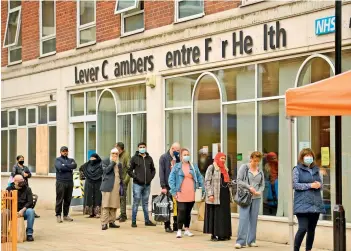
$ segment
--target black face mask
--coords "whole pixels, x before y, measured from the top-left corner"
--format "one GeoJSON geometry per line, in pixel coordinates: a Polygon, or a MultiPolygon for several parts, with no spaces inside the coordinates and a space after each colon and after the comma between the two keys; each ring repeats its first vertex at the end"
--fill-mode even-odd
{"type": "Polygon", "coordinates": [[[18,161],[19,164],[22,165],[24,164],[24,161],[18,161]]]}
{"type": "Polygon", "coordinates": [[[22,181],[16,184],[15,182],[15,186],[18,190],[19,189],[23,188],[26,184],[26,182],[24,181],[22,181]]]}
{"type": "Polygon", "coordinates": [[[90,160],[91,164],[94,165],[98,162],[97,158],[96,160],[90,160]]]}

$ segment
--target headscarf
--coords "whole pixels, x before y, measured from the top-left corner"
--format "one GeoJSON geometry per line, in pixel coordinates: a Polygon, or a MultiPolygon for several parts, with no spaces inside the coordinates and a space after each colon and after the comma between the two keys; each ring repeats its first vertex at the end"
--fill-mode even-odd
{"type": "Polygon", "coordinates": [[[102,177],[103,172],[101,163],[101,159],[98,154],[95,153],[90,156],[96,158],[96,160],[90,160],[83,165],[82,168],[83,173],[86,178],[95,181],[100,180],[102,177]]]}
{"type": "Polygon", "coordinates": [[[277,154],[273,152],[271,152],[267,154],[267,162],[268,168],[265,170],[269,172],[270,181],[272,185],[278,177],[278,167],[277,154]]]}
{"type": "Polygon", "coordinates": [[[217,153],[215,157],[214,161],[219,168],[220,168],[221,174],[223,174],[224,180],[224,181],[228,183],[229,182],[230,182],[229,174],[228,173],[226,169],[225,165],[221,160],[220,162],[220,158],[224,156],[225,157],[227,156],[223,153],[217,153]]]}

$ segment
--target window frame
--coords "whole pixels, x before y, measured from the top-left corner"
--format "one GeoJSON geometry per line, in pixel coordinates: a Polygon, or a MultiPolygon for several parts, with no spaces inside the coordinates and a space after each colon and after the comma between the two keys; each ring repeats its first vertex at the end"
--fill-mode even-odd
{"type": "Polygon", "coordinates": [[[183,18],[179,18],[178,13],[179,15],[179,3],[186,0],[176,0],[174,1],[175,5],[174,10],[175,11],[174,16],[174,23],[179,23],[189,21],[195,19],[200,18],[204,16],[205,16],[205,2],[204,0],[200,0],[202,1],[203,9],[202,13],[196,14],[197,15],[188,16],[183,18]]]}
{"type": "Polygon", "coordinates": [[[80,48],[96,44],[96,36],[94,41],[92,41],[82,44],[80,42],[80,32],[91,28],[96,27],[96,0],[88,0],[94,2],[95,7],[94,10],[94,21],[83,25],[80,25],[80,2],[83,0],[77,0],[77,6],[76,4],[77,12],[77,42],[77,48],[80,48]]]}
{"type": "Polygon", "coordinates": [[[52,125],[50,126],[56,125],[57,121],[57,107],[56,103],[51,103],[53,104],[47,104],[47,125],[52,125]],[[55,105],[56,109],[56,120],[54,121],[50,121],[50,107],[54,107],[55,105]]]}
{"type": "Polygon", "coordinates": [[[17,128],[26,128],[27,126],[27,111],[26,107],[19,107],[17,110],[17,128]],[[20,116],[19,111],[21,109],[25,109],[26,111],[26,115],[25,120],[26,124],[24,125],[19,125],[19,120],[20,116]]]}
{"type": "Polygon", "coordinates": [[[8,126],[7,128],[11,129],[19,127],[18,126],[18,110],[16,109],[9,109],[7,113],[8,122],[8,126]],[[15,112],[15,117],[16,123],[14,125],[10,125],[10,114],[11,112],[15,112]]]}
{"type": "Polygon", "coordinates": [[[6,26],[5,31],[3,44],[3,48],[10,48],[17,45],[18,43],[19,36],[21,27],[21,10],[22,6],[18,6],[12,9],[11,8],[11,3],[10,5],[11,0],[8,0],[8,12],[6,26]],[[8,30],[8,28],[9,18],[12,13],[16,12],[19,11],[19,15],[18,20],[16,33],[15,38],[15,42],[11,44],[5,45],[6,38],[8,30]]]}
{"type": "Polygon", "coordinates": [[[139,33],[144,32],[145,30],[145,12],[143,8],[141,11],[140,6],[140,1],[138,1],[138,6],[133,10],[129,13],[122,13],[121,16],[121,37],[124,37],[139,33]],[[143,28],[142,28],[128,32],[125,32],[125,26],[124,22],[126,18],[128,18],[132,16],[139,15],[139,14],[143,14],[143,28]]]}
{"type": "Polygon", "coordinates": [[[36,106],[29,106],[28,108],[27,106],[27,111],[26,115],[27,119],[27,127],[35,126],[38,125],[38,107],[36,106]],[[29,110],[30,110],[33,109],[35,110],[35,123],[29,123],[28,118],[29,120],[29,110]]]}
{"type": "Polygon", "coordinates": [[[42,6],[42,2],[46,0],[39,0],[39,21],[40,39],[40,57],[44,57],[54,55],[56,54],[56,45],[54,51],[47,53],[43,53],[43,43],[49,40],[56,39],[56,0],[52,0],[54,3],[54,30],[55,30],[54,34],[48,35],[44,37],[43,36],[43,32],[42,28],[43,20],[42,15],[43,17],[42,6]]]}
{"type": "Polygon", "coordinates": [[[266,1],[264,0],[241,0],[241,2],[239,6],[240,7],[242,7],[251,5],[255,4],[266,1]]]}
{"type": "Polygon", "coordinates": [[[131,10],[133,10],[137,8],[138,8],[139,4],[140,4],[140,0],[134,0],[134,5],[130,7],[118,11],[117,9],[119,0],[116,0],[115,9],[114,13],[115,15],[117,14],[121,14],[131,10]]]}
{"type": "MultiPolygon", "coordinates": [[[[26,155],[27,165],[29,169],[29,130],[31,129],[35,129],[35,132],[37,128],[37,126],[40,124],[33,125],[32,123],[31,125],[27,125],[26,130],[26,144],[27,144],[26,155]]],[[[35,172],[31,172],[32,175],[36,175],[36,162],[35,164],[35,172]]],[[[37,132],[36,132],[36,136],[37,136],[37,132]]],[[[36,156],[37,158],[37,154],[36,152],[36,156]]],[[[36,143],[37,145],[37,142],[36,143]]]]}

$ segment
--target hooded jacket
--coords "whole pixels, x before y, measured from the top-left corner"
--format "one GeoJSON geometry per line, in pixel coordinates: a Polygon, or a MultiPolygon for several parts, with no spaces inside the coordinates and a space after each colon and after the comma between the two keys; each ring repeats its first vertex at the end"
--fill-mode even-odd
{"type": "Polygon", "coordinates": [[[153,160],[151,156],[146,152],[144,157],[140,155],[139,151],[136,151],[135,155],[131,158],[130,165],[129,170],[128,168],[128,173],[131,178],[133,178],[133,183],[135,183],[139,185],[149,185],[153,179],[155,175],[155,168],[153,160]]]}

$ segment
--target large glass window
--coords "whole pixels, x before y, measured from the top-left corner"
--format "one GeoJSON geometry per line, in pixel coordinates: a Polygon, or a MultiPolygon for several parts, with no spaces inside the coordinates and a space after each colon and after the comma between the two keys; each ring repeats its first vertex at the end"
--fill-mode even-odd
{"type": "Polygon", "coordinates": [[[142,114],[136,114],[132,115],[133,123],[133,140],[132,149],[136,150],[137,146],[138,143],[143,142],[147,142],[147,129],[146,114],[144,113],[142,114]]]}
{"type": "Polygon", "coordinates": [[[6,130],[2,130],[1,133],[1,172],[7,172],[8,170],[8,135],[8,131],[6,130]]]}
{"type": "Polygon", "coordinates": [[[90,91],[92,92],[88,92],[86,93],[87,111],[87,115],[95,115],[96,113],[96,91],[90,91]]]}
{"type": "Polygon", "coordinates": [[[175,0],[176,10],[175,22],[180,22],[189,20],[204,16],[204,0],[175,0]]]}
{"type": "Polygon", "coordinates": [[[25,126],[26,124],[26,108],[20,108],[22,109],[18,109],[18,126],[25,126]]]}
{"type": "Polygon", "coordinates": [[[49,112],[48,110],[49,114],[49,122],[55,122],[57,118],[56,119],[57,114],[55,113],[57,113],[56,108],[56,106],[49,106],[48,108],[49,112]]]}
{"type": "Polygon", "coordinates": [[[117,138],[119,142],[123,142],[125,146],[125,150],[131,153],[132,149],[131,138],[132,137],[131,130],[132,130],[131,125],[131,115],[121,115],[117,117],[117,123],[118,131],[117,138]]]}
{"type": "Polygon", "coordinates": [[[36,129],[35,127],[33,128],[28,128],[28,150],[28,168],[29,168],[31,172],[36,172],[36,133],[36,129]]]}
{"type": "Polygon", "coordinates": [[[76,94],[72,94],[71,97],[71,116],[83,116],[84,114],[84,93],[78,93],[76,94]]]}
{"type": "Polygon", "coordinates": [[[9,130],[9,170],[12,170],[12,167],[16,164],[17,148],[17,129],[13,129],[9,130]]]}
{"type": "Polygon", "coordinates": [[[86,125],[87,130],[86,133],[87,133],[86,140],[87,158],[87,160],[89,160],[91,155],[95,153],[96,153],[96,123],[95,121],[93,122],[87,122],[86,125]]]}
{"type": "Polygon", "coordinates": [[[166,79],[166,108],[180,107],[184,107],[188,106],[190,108],[192,104],[192,94],[197,78],[201,75],[199,74],[194,74],[190,75],[184,76],[179,77],[166,79]]]}
{"type": "Polygon", "coordinates": [[[37,109],[35,108],[28,108],[27,111],[28,109],[27,113],[28,117],[27,120],[27,124],[36,124],[37,122],[37,109]]]}
{"type": "Polygon", "coordinates": [[[78,6],[78,13],[79,20],[77,40],[77,46],[85,46],[93,44],[96,42],[96,1],[94,0],[80,0],[77,2],[78,6]]]}
{"type": "Polygon", "coordinates": [[[53,0],[40,0],[40,11],[41,19],[40,30],[41,34],[40,51],[40,55],[43,56],[51,55],[55,53],[56,51],[56,14],[55,1],[53,0]]]}
{"type": "Polygon", "coordinates": [[[39,106],[39,124],[47,124],[47,106],[45,105],[43,106],[39,106]]]}
{"type": "Polygon", "coordinates": [[[1,128],[5,128],[8,127],[8,115],[7,111],[1,111],[1,128]]]}
{"type": "Polygon", "coordinates": [[[181,109],[179,110],[167,110],[166,113],[166,149],[170,148],[173,142],[179,142],[182,146],[191,149],[191,109],[181,109]]]}
{"type": "Polygon", "coordinates": [[[57,148],[57,130],[56,126],[49,126],[49,173],[54,173],[56,172],[55,165],[55,160],[58,155],[57,148]]]}
{"type": "Polygon", "coordinates": [[[117,101],[118,113],[129,113],[133,112],[146,111],[146,86],[144,85],[135,85],[131,86],[121,87],[113,89],[117,94],[117,101]]]}
{"type": "Polygon", "coordinates": [[[80,166],[85,163],[84,156],[84,123],[76,123],[73,125],[74,129],[74,157],[76,162],[78,166],[80,166]]]}
{"type": "Polygon", "coordinates": [[[15,110],[13,111],[9,111],[9,117],[8,122],[9,120],[9,126],[17,126],[17,111],[15,110]]]}

